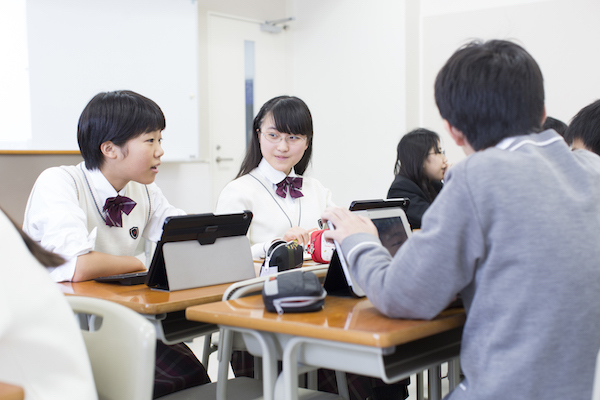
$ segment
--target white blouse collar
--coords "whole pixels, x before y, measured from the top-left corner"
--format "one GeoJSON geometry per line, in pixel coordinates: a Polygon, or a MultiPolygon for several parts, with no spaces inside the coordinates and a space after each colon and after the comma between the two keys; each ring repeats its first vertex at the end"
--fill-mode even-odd
{"type": "MultiPolygon", "coordinates": [[[[271,183],[275,185],[280,182],[288,176],[284,173],[280,171],[276,170],[269,164],[267,160],[263,158],[259,164],[258,169],[271,183]]],[[[297,176],[293,168],[289,176],[291,177],[295,177],[297,176]]]]}

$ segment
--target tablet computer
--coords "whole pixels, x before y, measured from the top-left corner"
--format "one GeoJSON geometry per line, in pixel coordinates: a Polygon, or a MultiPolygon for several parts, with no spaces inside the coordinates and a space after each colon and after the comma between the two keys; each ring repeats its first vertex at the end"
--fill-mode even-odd
{"type": "Polygon", "coordinates": [[[147,271],[143,271],[141,272],[136,272],[119,274],[108,276],[96,278],[95,277],[94,281],[102,283],[110,283],[123,285],[128,286],[136,285],[145,283],[147,275],[147,271]]]}
{"type": "Polygon", "coordinates": [[[410,198],[397,198],[395,199],[386,199],[360,200],[352,201],[349,208],[350,211],[369,210],[383,208],[400,207],[406,212],[410,203],[410,198]]]}
{"type": "MultiPolygon", "coordinates": [[[[379,237],[383,246],[388,250],[393,257],[401,246],[412,234],[406,215],[402,207],[390,203],[388,207],[380,208],[358,210],[352,212],[365,216],[371,220],[377,228],[379,237]]],[[[340,247],[339,243],[335,242],[336,250],[333,256],[324,285],[328,293],[335,295],[351,295],[357,297],[364,297],[365,293],[355,280],[350,271],[347,261],[340,247]]],[[[336,228],[330,224],[330,230],[336,228]]]]}
{"type": "Polygon", "coordinates": [[[213,285],[238,281],[255,277],[254,264],[248,239],[246,235],[252,219],[252,212],[246,211],[235,214],[202,214],[174,216],[165,219],[162,236],[156,247],[145,283],[152,288],[172,291],[213,285]]]}

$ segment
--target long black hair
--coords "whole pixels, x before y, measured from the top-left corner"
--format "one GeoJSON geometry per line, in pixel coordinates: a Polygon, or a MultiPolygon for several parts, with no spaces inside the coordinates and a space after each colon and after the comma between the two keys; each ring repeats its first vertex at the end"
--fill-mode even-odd
{"type": "Polygon", "coordinates": [[[259,139],[261,123],[270,112],[273,117],[277,131],[284,133],[306,136],[308,145],[301,160],[294,166],[294,170],[298,175],[302,175],[305,171],[310,161],[312,152],[313,127],[311,114],[307,106],[301,99],[291,96],[280,96],[267,101],[261,108],[254,120],[253,125],[253,134],[239,172],[236,179],[250,172],[259,165],[262,158],[259,139]]]}
{"type": "Polygon", "coordinates": [[[436,153],[440,151],[440,138],[438,134],[430,130],[422,128],[417,128],[404,135],[399,142],[397,148],[397,157],[394,170],[394,174],[403,176],[411,180],[419,186],[427,197],[429,201],[433,201],[438,193],[431,181],[424,173],[424,164],[432,148],[436,153]]]}

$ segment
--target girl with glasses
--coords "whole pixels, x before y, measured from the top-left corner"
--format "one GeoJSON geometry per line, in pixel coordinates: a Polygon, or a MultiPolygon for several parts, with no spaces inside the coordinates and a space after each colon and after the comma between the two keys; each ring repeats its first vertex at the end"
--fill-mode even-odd
{"type": "Polygon", "coordinates": [[[262,106],[253,123],[253,134],[237,177],[224,188],[219,197],[215,213],[231,213],[249,210],[253,212],[253,219],[248,232],[254,259],[263,258],[271,243],[279,238],[285,241],[296,240],[306,247],[310,239],[310,231],[317,228],[320,216],[326,207],[333,204],[330,191],[314,178],[303,176],[311,159],[312,151],[313,127],[311,114],[306,104],[300,98],[288,96],[279,96],[270,100],[262,106]]]}
{"type": "MultiPolygon", "coordinates": [[[[312,154],[313,127],[311,114],[306,104],[298,97],[280,96],[272,99],[263,105],[254,120],[252,137],[237,177],[224,188],[219,197],[215,213],[232,213],[248,210],[253,211],[253,219],[248,232],[254,259],[264,257],[271,243],[279,238],[288,241],[295,239],[306,247],[310,239],[310,231],[317,228],[319,219],[325,208],[332,205],[331,192],[316,179],[304,176],[312,154]]],[[[377,399],[388,398],[387,393],[400,394],[396,398],[406,398],[404,385],[385,385],[381,380],[348,373],[347,378],[352,400],[364,399],[370,397],[377,399]],[[375,398],[376,391],[381,391],[384,395],[375,398]]],[[[248,352],[234,351],[231,363],[236,376],[253,376],[253,358],[248,352]]],[[[336,392],[334,371],[320,369],[319,374],[319,391],[336,392]]]]}
{"type": "Polygon", "coordinates": [[[397,146],[397,157],[394,172],[396,176],[388,192],[387,198],[409,198],[410,202],[407,212],[407,217],[412,229],[420,229],[422,216],[442,188],[444,175],[448,167],[448,163],[444,152],[441,148],[439,134],[423,128],[418,128],[404,135],[397,146]]]}

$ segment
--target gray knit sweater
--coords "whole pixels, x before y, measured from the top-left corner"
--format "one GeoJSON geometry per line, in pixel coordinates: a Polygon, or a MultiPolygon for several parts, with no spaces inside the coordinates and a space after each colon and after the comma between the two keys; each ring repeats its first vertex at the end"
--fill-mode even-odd
{"type": "Polygon", "coordinates": [[[583,150],[571,152],[560,136],[550,131],[508,139],[495,147],[473,154],[451,168],[447,174],[444,189],[424,215],[422,229],[406,242],[393,259],[373,235],[357,234],[344,239],[342,247],[349,260],[351,270],[373,304],[385,315],[398,318],[429,319],[435,317],[458,293],[462,294],[467,314],[462,344],[461,361],[465,379],[447,398],[454,400],[511,399],[590,399],[596,355],[600,347],[600,182],[600,156],[583,150]]]}

